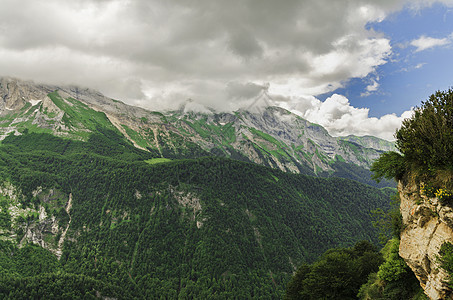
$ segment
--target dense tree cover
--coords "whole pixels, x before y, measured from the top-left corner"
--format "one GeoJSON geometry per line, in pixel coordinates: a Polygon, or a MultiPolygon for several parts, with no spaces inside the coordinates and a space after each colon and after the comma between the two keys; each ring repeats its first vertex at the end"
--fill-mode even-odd
{"type": "Polygon", "coordinates": [[[351,248],[331,249],[322,255],[320,259],[310,265],[305,264],[300,267],[288,285],[287,290],[285,295],[285,299],[355,299],[361,285],[365,283],[369,274],[377,271],[379,266],[383,261],[382,255],[371,243],[362,241],[351,248]]]}
{"type": "Polygon", "coordinates": [[[382,250],[384,261],[379,267],[378,272],[374,272],[369,274],[367,283],[361,286],[357,298],[365,300],[369,299],[378,300],[401,300],[399,299],[421,300],[428,299],[425,294],[424,294],[419,282],[413,273],[399,255],[399,239],[397,238],[390,239],[382,250]]]}
{"type": "Polygon", "coordinates": [[[400,202],[399,193],[395,193],[391,198],[390,207],[387,211],[381,208],[379,208],[373,211],[372,212],[374,220],[372,222],[374,227],[376,227],[379,231],[379,238],[382,245],[385,245],[390,239],[395,238],[399,239],[401,232],[403,228],[402,219],[402,215],[400,211],[400,202]]]}
{"type": "Polygon", "coordinates": [[[371,244],[363,241],[350,248],[329,249],[317,261],[310,265],[306,264],[301,265],[288,284],[284,299],[338,299],[393,300],[407,299],[418,300],[427,299],[415,276],[398,253],[399,239],[393,238],[388,241],[386,245],[380,252],[371,244]]]}
{"type": "Polygon", "coordinates": [[[397,187],[393,179],[394,177],[384,179],[377,182],[373,178],[375,177],[373,172],[363,167],[339,161],[335,161],[331,166],[335,170],[332,174],[326,173],[321,173],[320,176],[333,177],[338,177],[350,179],[364,183],[373,186],[380,188],[389,187],[397,187]]]}
{"type": "MultiPolygon", "coordinates": [[[[402,227],[401,214],[399,210],[399,194],[392,196],[391,206],[388,210],[378,209],[372,212],[374,217],[373,225],[379,229],[381,242],[385,245],[379,254],[373,246],[365,242],[359,242],[352,248],[331,249],[325,252],[322,257],[311,265],[303,264],[292,278],[287,287],[285,298],[290,299],[359,299],[368,300],[407,299],[418,300],[427,299],[416,277],[399,255],[399,238],[402,227]],[[358,247],[370,252],[364,259],[357,260],[357,256],[351,256],[358,247]],[[364,262],[368,268],[363,267],[364,262]],[[326,274],[331,278],[329,281],[326,274]],[[361,276],[356,277],[359,272],[361,276]]],[[[451,267],[452,247],[444,246],[443,259],[445,269],[451,267]]]]}
{"type": "MultiPolygon", "coordinates": [[[[228,159],[209,157],[160,163],[151,165],[144,162],[154,155],[135,148],[112,131],[102,131],[85,142],[71,141],[45,134],[27,134],[7,137],[0,147],[0,173],[3,181],[9,181],[25,195],[21,205],[28,207],[44,206],[48,212],[58,217],[63,225],[71,222],[60,260],[48,264],[56,271],[44,270],[37,273],[27,273],[15,260],[16,255],[0,257],[1,295],[16,295],[18,286],[28,295],[35,295],[37,288],[50,280],[71,280],[74,284],[74,297],[90,297],[98,292],[103,295],[124,298],[242,298],[281,298],[286,284],[296,265],[313,262],[318,256],[329,248],[352,245],[358,240],[367,240],[377,243],[377,234],[371,223],[370,211],[387,205],[391,189],[381,190],[349,180],[337,178],[325,179],[286,173],[257,165],[228,159]],[[44,190],[55,189],[67,198],[71,193],[73,202],[69,217],[64,210],[65,202],[56,207],[33,195],[38,186],[44,190]]],[[[31,257],[49,257],[50,253],[44,254],[33,247],[31,257]]],[[[59,288],[57,283],[45,291],[57,296],[59,288]]],[[[5,252],[20,253],[13,245],[4,245],[12,249],[5,252]]]]}

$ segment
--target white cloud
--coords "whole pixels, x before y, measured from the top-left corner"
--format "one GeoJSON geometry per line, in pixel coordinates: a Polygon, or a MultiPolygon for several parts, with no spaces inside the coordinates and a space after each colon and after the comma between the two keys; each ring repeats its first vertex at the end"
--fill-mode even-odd
{"type": "Polygon", "coordinates": [[[427,64],[425,63],[421,63],[417,64],[414,68],[416,69],[420,69],[425,65],[427,64]]]}
{"type": "Polygon", "coordinates": [[[367,135],[376,136],[388,140],[394,140],[394,133],[401,125],[402,120],[411,116],[412,111],[406,111],[400,116],[393,114],[388,114],[379,118],[373,117],[369,117],[369,108],[358,108],[351,106],[348,99],[342,95],[334,94],[323,102],[314,97],[310,97],[294,99],[288,102],[282,102],[280,104],[295,113],[300,115],[311,122],[319,124],[326,128],[332,136],[346,136],[352,134],[360,136],[367,135]]]}
{"type": "MultiPolygon", "coordinates": [[[[383,117],[376,120],[366,117],[369,111],[352,107],[349,103],[335,96],[322,106],[315,96],[343,87],[351,78],[366,78],[389,60],[392,54],[390,39],[367,28],[367,24],[384,20],[388,15],[409,4],[417,8],[433,4],[433,0],[335,0],[233,0],[229,1],[211,0],[186,1],[182,0],[81,0],[77,1],[61,0],[3,0],[0,15],[0,74],[50,83],[70,83],[98,89],[108,96],[152,109],[174,107],[189,97],[205,105],[221,109],[233,109],[264,88],[278,98],[311,99],[308,104],[301,100],[300,107],[313,103],[311,118],[319,117],[334,134],[356,130],[359,135],[373,122],[381,124],[385,121],[394,124],[399,117],[383,117]],[[322,119],[322,112],[332,117],[322,119]],[[361,126],[353,125],[356,120],[361,126]]],[[[423,38],[413,42],[419,51],[447,42],[442,39],[423,38]]],[[[378,92],[379,83],[377,78],[369,84],[365,93],[378,92]]]]}
{"type": "Polygon", "coordinates": [[[377,91],[380,85],[378,81],[379,81],[379,76],[375,77],[377,78],[373,78],[370,80],[370,84],[366,87],[366,92],[361,93],[361,97],[366,97],[372,94],[372,93],[377,91]]]}
{"type": "MultiPolygon", "coordinates": [[[[202,101],[225,102],[227,84],[233,81],[244,83],[253,82],[265,82],[284,88],[297,81],[294,91],[302,89],[313,95],[334,90],[352,77],[363,77],[380,65],[384,64],[391,52],[389,41],[364,27],[369,22],[382,20],[388,12],[400,6],[389,0],[382,1],[378,4],[365,0],[341,0],[333,2],[326,0],[289,0],[282,3],[271,0],[196,1],[118,0],[97,1],[93,0],[69,1],[50,0],[39,2],[28,0],[3,0],[0,15],[0,51],[11,56],[4,56],[0,64],[0,71],[9,75],[35,79],[39,81],[52,81],[57,78],[61,81],[97,88],[108,95],[126,100],[142,95],[147,91],[165,88],[164,94],[173,94],[182,90],[186,90],[186,97],[202,101]],[[52,55],[64,48],[68,58],[64,63],[65,68],[57,67],[63,60],[52,55]],[[14,58],[34,52],[34,59],[25,64],[14,58]],[[217,101],[218,93],[211,95],[198,93],[212,90],[214,86],[225,92],[217,101]],[[40,62],[46,62],[50,67],[45,71],[40,62]],[[136,82],[128,90],[126,82],[136,82]],[[205,81],[208,87],[199,89],[205,81]],[[92,60],[98,61],[93,68],[92,60]]],[[[152,106],[152,96],[148,105],[152,106]]]]}
{"type": "Polygon", "coordinates": [[[415,40],[411,41],[411,43],[410,44],[416,48],[415,52],[419,52],[422,51],[436,47],[443,46],[450,44],[452,41],[453,35],[448,36],[450,37],[438,39],[440,38],[438,38],[428,37],[423,35],[419,38],[415,40]]]}

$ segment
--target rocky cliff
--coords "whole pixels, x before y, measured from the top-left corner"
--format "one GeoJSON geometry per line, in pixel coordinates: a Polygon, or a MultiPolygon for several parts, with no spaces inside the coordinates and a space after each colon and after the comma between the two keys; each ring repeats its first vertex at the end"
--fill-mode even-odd
{"type": "Polygon", "coordinates": [[[439,251],[442,245],[446,242],[453,242],[453,209],[446,205],[442,205],[438,198],[428,198],[420,189],[420,185],[410,180],[407,182],[400,181],[398,186],[401,202],[400,208],[403,221],[403,229],[401,235],[401,239],[399,252],[401,256],[412,270],[418,279],[427,296],[431,299],[453,299],[453,291],[446,285],[445,281],[449,276],[439,265],[439,251]]]}
{"type": "Polygon", "coordinates": [[[29,243],[36,244],[50,251],[59,258],[61,257],[63,245],[66,238],[71,219],[70,212],[72,201],[72,197],[70,193],[69,198],[61,192],[54,189],[44,190],[39,186],[33,193],[34,204],[30,205],[29,200],[19,190],[9,182],[0,182],[0,217],[2,221],[0,225],[0,240],[14,242],[20,247],[29,243]]]}

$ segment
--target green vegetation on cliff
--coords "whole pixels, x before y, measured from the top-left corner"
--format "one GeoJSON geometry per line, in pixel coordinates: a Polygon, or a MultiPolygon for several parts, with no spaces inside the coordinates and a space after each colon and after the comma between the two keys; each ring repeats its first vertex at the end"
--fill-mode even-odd
{"type": "Polygon", "coordinates": [[[404,120],[400,129],[398,129],[395,135],[396,139],[396,146],[400,153],[390,152],[383,154],[373,165],[371,169],[375,174],[375,178],[394,178],[399,180],[408,175],[415,176],[416,181],[434,185],[436,189],[445,188],[450,191],[453,187],[452,173],[453,168],[453,89],[443,92],[439,91],[429,97],[427,101],[422,103],[420,107],[415,108],[414,113],[412,117],[404,120]]]}

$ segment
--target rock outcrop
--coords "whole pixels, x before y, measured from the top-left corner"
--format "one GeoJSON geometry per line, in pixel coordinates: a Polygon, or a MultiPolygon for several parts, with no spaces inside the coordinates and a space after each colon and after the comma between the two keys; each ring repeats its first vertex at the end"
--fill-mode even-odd
{"type": "Polygon", "coordinates": [[[448,242],[453,242],[453,212],[452,208],[441,204],[437,198],[428,198],[421,193],[419,187],[416,183],[405,183],[399,182],[398,188],[400,195],[401,203],[400,208],[403,220],[403,230],[401,234],[401,239],[399,252],[401,256],[412,270],[418,279],[427,296],[431,299],[453,299],[453,291],[449,289],[445,282],[449,275],[439,267],[439,250],[443,243],[448,242]]]}
{"type": "Polygon", "coordinates": [[[52,208],[53,214],[48,211],[42,204],[27,207],[23,205],[25,197],[18,189],[8,182],[0,182],[0,197],[4,202],[0,210],[1,213],[3,209],[8,212],[3,214],[10,222],[11,226],[5,226],[0,229],[0,240],[6,240],[14,243],[21,247],[29,243],[38,245],[48,250],[60,258],[62,254],[63,244],[65,240],[71,220],[70,210],[72,203],[72,196],[70,193],[68,201],[66,195],[59,191],[52,189],[43,191],[41,187],[33,192],[33,196],[38,198],[52,208]],[[69,221],[63,221],[57,218],[56,213],[56,209],[62,208],[63,204],[68,217],[69,221]]]}

